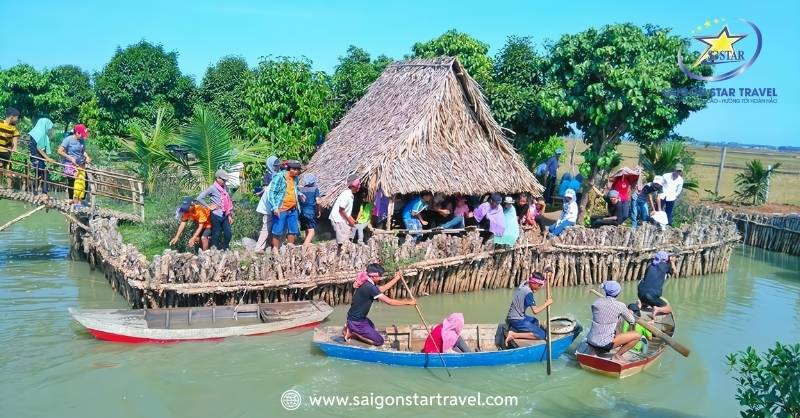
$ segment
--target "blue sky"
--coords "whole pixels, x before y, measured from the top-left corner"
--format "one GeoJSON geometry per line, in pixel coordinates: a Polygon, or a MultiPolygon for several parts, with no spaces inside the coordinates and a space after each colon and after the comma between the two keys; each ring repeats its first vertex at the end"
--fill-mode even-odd
{"type": "MultiPolygon", "coordinates": [[[[710,104],[708,108],[694,114],[678,128],[678,133],[709,141],[732,141],[776,145],[800,145],[794,124],[787,123],[800,116],[800,58],[795,46],[800,38],[800,1],[731,1],[611,2],[583,1],[558,2],[512,1],[505,2],[475,1],[444,2],[411,0],[400,2],[348,1],[293,1],[277,2],[236,0],[154,1],[48,1],[36,1],[34,10],[25,7],[27,3],[8,4],[7,9],[14,17],[14,24],[0,25],[0,68],[26,61],[38,68],[74,63],[90,71],[100,70],[117,48],[145,39],[179,52],[180,69],[199,80],[208,66],[224,56],[232,54],[244,56],[252,66],[263,56],[307,56],[317,69],[331,71],[350,44],[358,45],[374,55],[386,54],[397,59],[408,53],[412,43],[430,39],[451,28],[466,32],[489,44],[493,56],[511,34],[532,36],[537,43],[590,27],[619,22],[649,23],[672,28],[676,33],[691,37],[693,28],[715,18],[725,18],[729,21],[745,18],[757,24],[763,35],[763,50],[755,64],[743,74],[729,81],[712,83],[714,87],[774,87],[779,95],[777,104],[710,104]]],[[[748,47],[754,36],[737,45],[748,47]]]]}

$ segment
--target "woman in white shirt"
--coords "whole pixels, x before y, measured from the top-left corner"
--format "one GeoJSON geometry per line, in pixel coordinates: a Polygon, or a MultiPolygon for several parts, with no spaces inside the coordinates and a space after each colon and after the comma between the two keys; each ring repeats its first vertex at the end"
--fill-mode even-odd
{"type": "Polygon", "coordinates": [[[575,191],[571,189],[567,189],[564,195],[564,202],[562,212],[560,218],[555,224],[548,227],[549,233],[553,236],[559,236],[566,228],[576,225],[578,214],[578,206],[576,202],[576,198],[575,191]]]}

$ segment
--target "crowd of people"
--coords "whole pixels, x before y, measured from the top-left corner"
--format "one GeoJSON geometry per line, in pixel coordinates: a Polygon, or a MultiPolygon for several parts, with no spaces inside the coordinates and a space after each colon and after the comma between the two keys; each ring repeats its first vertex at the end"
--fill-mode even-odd
{"type": "MultiPolygon", "coordinates": [[[[662,297],[663,287],[668,275],[675,272],[675,263],[666,252],[661,251],[656,254],[638,285],[637,302],[626,305],[616,299],[622,292],[621,284],[613,280],[604,282],[602,286],[605,296],[594,301],[591,306],[592,321],[586,343],[598,354],[612,353],[613,360],[622,362],[622,356],[629,350],[646,351],[647,343],[654,336],[645,328],[635,322],[643,309],[651,309],[651,322],[656,316],[671,313],[671,308],[662,297]]],[[[384,269],[380,264],[372,263],[354,281],[354,294],[342,333],[345,342],[353,339],[375,346],[382,346],[386,340],[368,317],[372,304],[376,301],[381,301],[391,306],[407,306],[417,304],[415,299],[393,299],[385,294],[402,279],[402,272],[396,272],[391,280],[381,286],[377,283],[386,278],[384,269]]],[[[536,304],[535,295],[553,276],[552,269],[546,269],[544,273],[535,272],[514,291],[505,320],[507,331],[501,348],[513,348],[525,340],[545,340],[548,334],[536,316],[554,303],[550,297],[541,304],[536,304]]],[[[422,349],[424,353],[464,353],[472,351],[460,335],[464,325],[464,316],[460,313],[452,313],[431,329],[422,349]]]]}
{"type": "MultiPolygon", "coordinates": [[[[554,156],[536,170],[545,172],[544,181],[563,201],[559,218],[552,222],[545,217],[548,193],[538,199],[527,193],[508,195],[490,193],[480,196],[446,195],[424,191],[415,195],[394,195],[394,213],[390,215],[389,197],[379,187],[373,199],[369,200],[359,178],[349,178],[336,197],[327,218],[338,246],[348,241],[360,244],[366,243],[375,228],[399,229],[413,242],[424,240],[428,232],[443,231],[457,233],[472,227],[478,229],[486,242],[489,238],[497,246],[514,246],[523,230],[536,229],[544,236],[557,237],[569,228],[580,223],[578,203],[583,185],[581,176],[565,173],[558,185],[549,173],[551,169],[558,169],[559,149],[554,156]]],[[[302,173],[302,164],[295,160],[283,161],[272,155],[266,162],[262,186],[255,191],[260,198],[256,210],[262,217],[262,225],[255,246],[255,251],[262,252],[269,247],[277,251],[284,244],[308,246],[315,237],[321,210],[318,200],[320,193],[314,173],[302,173]],[[299,241],[302,232],[305,239],[299,241]]],[[[620,174],[611,178],[604,192],[607,203],[607,215],[591,218],[591,226],[620,225],[630,218],[633,229],[646,222],[664,225],[671,223],[672,209],[682,190],[682,167],[679,163],[672,172],[657,177],[640,186],[638,171],[623,169],[620,174]]],[[[229,248],[234,217],[232,200],[226,184],[230,175],[223,170],[218,170],[215,182],[194,199],[186,198],[176,212],[176,219],[180,221],[179,230],[170,245],[175,245],[185,228],[185,222],[194,221],[197,227],[189,241],[189,248],[199,243],[204,250],[211,246],[224,250],[229,248]]],[[[63,149],[73,149],[73,140],[65,140],[63,149]]]]}
{"type": "MultiPolygon", "coordinates": [[[[50,165],[57,165],[66,179],[66,185],[69,198],[77,208],[85,206],[84,201],[87,196],[88,186],[86,169],[91,162],[85,142],[89,137],[89,131],[84,124],[77,124],[63,133],[63,138],[55,154],[61,158],[57,162],[52,152],[50,140],[54,130],[54,124],[49,118],[40,118],[26,135],[30,166],[33,179],[29,184],[29,191],[38,196],[42,200],[47,200],[50,184],[50,165]]],[[[0,187],[13,189],[12,155],[18,151],[21,135],[17,127],[21,115],[17,109],[9,107],[5,113],[5,117],[0,123],[0,187]]]]}

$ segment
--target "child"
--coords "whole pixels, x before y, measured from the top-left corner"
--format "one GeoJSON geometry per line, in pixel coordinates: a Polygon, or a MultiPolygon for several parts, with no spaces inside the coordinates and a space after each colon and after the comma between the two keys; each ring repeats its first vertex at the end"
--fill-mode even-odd
{"type": "MultiPolygon", "coordinates": [[[[648,340],[652,339],[652,333],[641,325],[635,323],[634,331],[638,332],[641,336],[640,340],[632,349],[632,351],[642,353],[646,353],[647,351],[648,340]]],[[[636,303],[628,304],[628,309],[632,311],[634,315],[638,318],[642,315],[639,307],[636,303]]],[[[622,332],[626,332],[629,331],[631,327],[629,323],[623,321],[622,332]]]]}
{"type": "Polygon", "coordinates": [[[356,224],[353,229],[351,235],[351,240],[355,239],[354,243],[360,244],[364,244],[365,239],[365,234],[364,230],[369,227],[370,223],[373,206],[371,202],[364,201],[361,205],[356,220],[356,224]]]}

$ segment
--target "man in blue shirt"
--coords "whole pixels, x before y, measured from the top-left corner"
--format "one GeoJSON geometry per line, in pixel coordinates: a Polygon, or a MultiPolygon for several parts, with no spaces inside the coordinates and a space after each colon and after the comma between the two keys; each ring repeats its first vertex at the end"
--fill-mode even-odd
{"type": "Polygon", "coordinates": [[[427,209],[433,197],[432,193],[428,191],[424,191],[418,196],[411,199],[405,206],[402,212],[402,218],[408,231],[421,231],[424,225],[429,224],[422,218],[422,212],[427,209]]]}
{"type": "Polygon", "coordinates": [[[555,186],[560,156],[563,151],[559,148],[555,150],[555,154],[548,159],[546,163],[547,169],[546,168],[545,193],[544,197],[547,203],[552,203],[552,196],[555,190],[555,186]]]}

